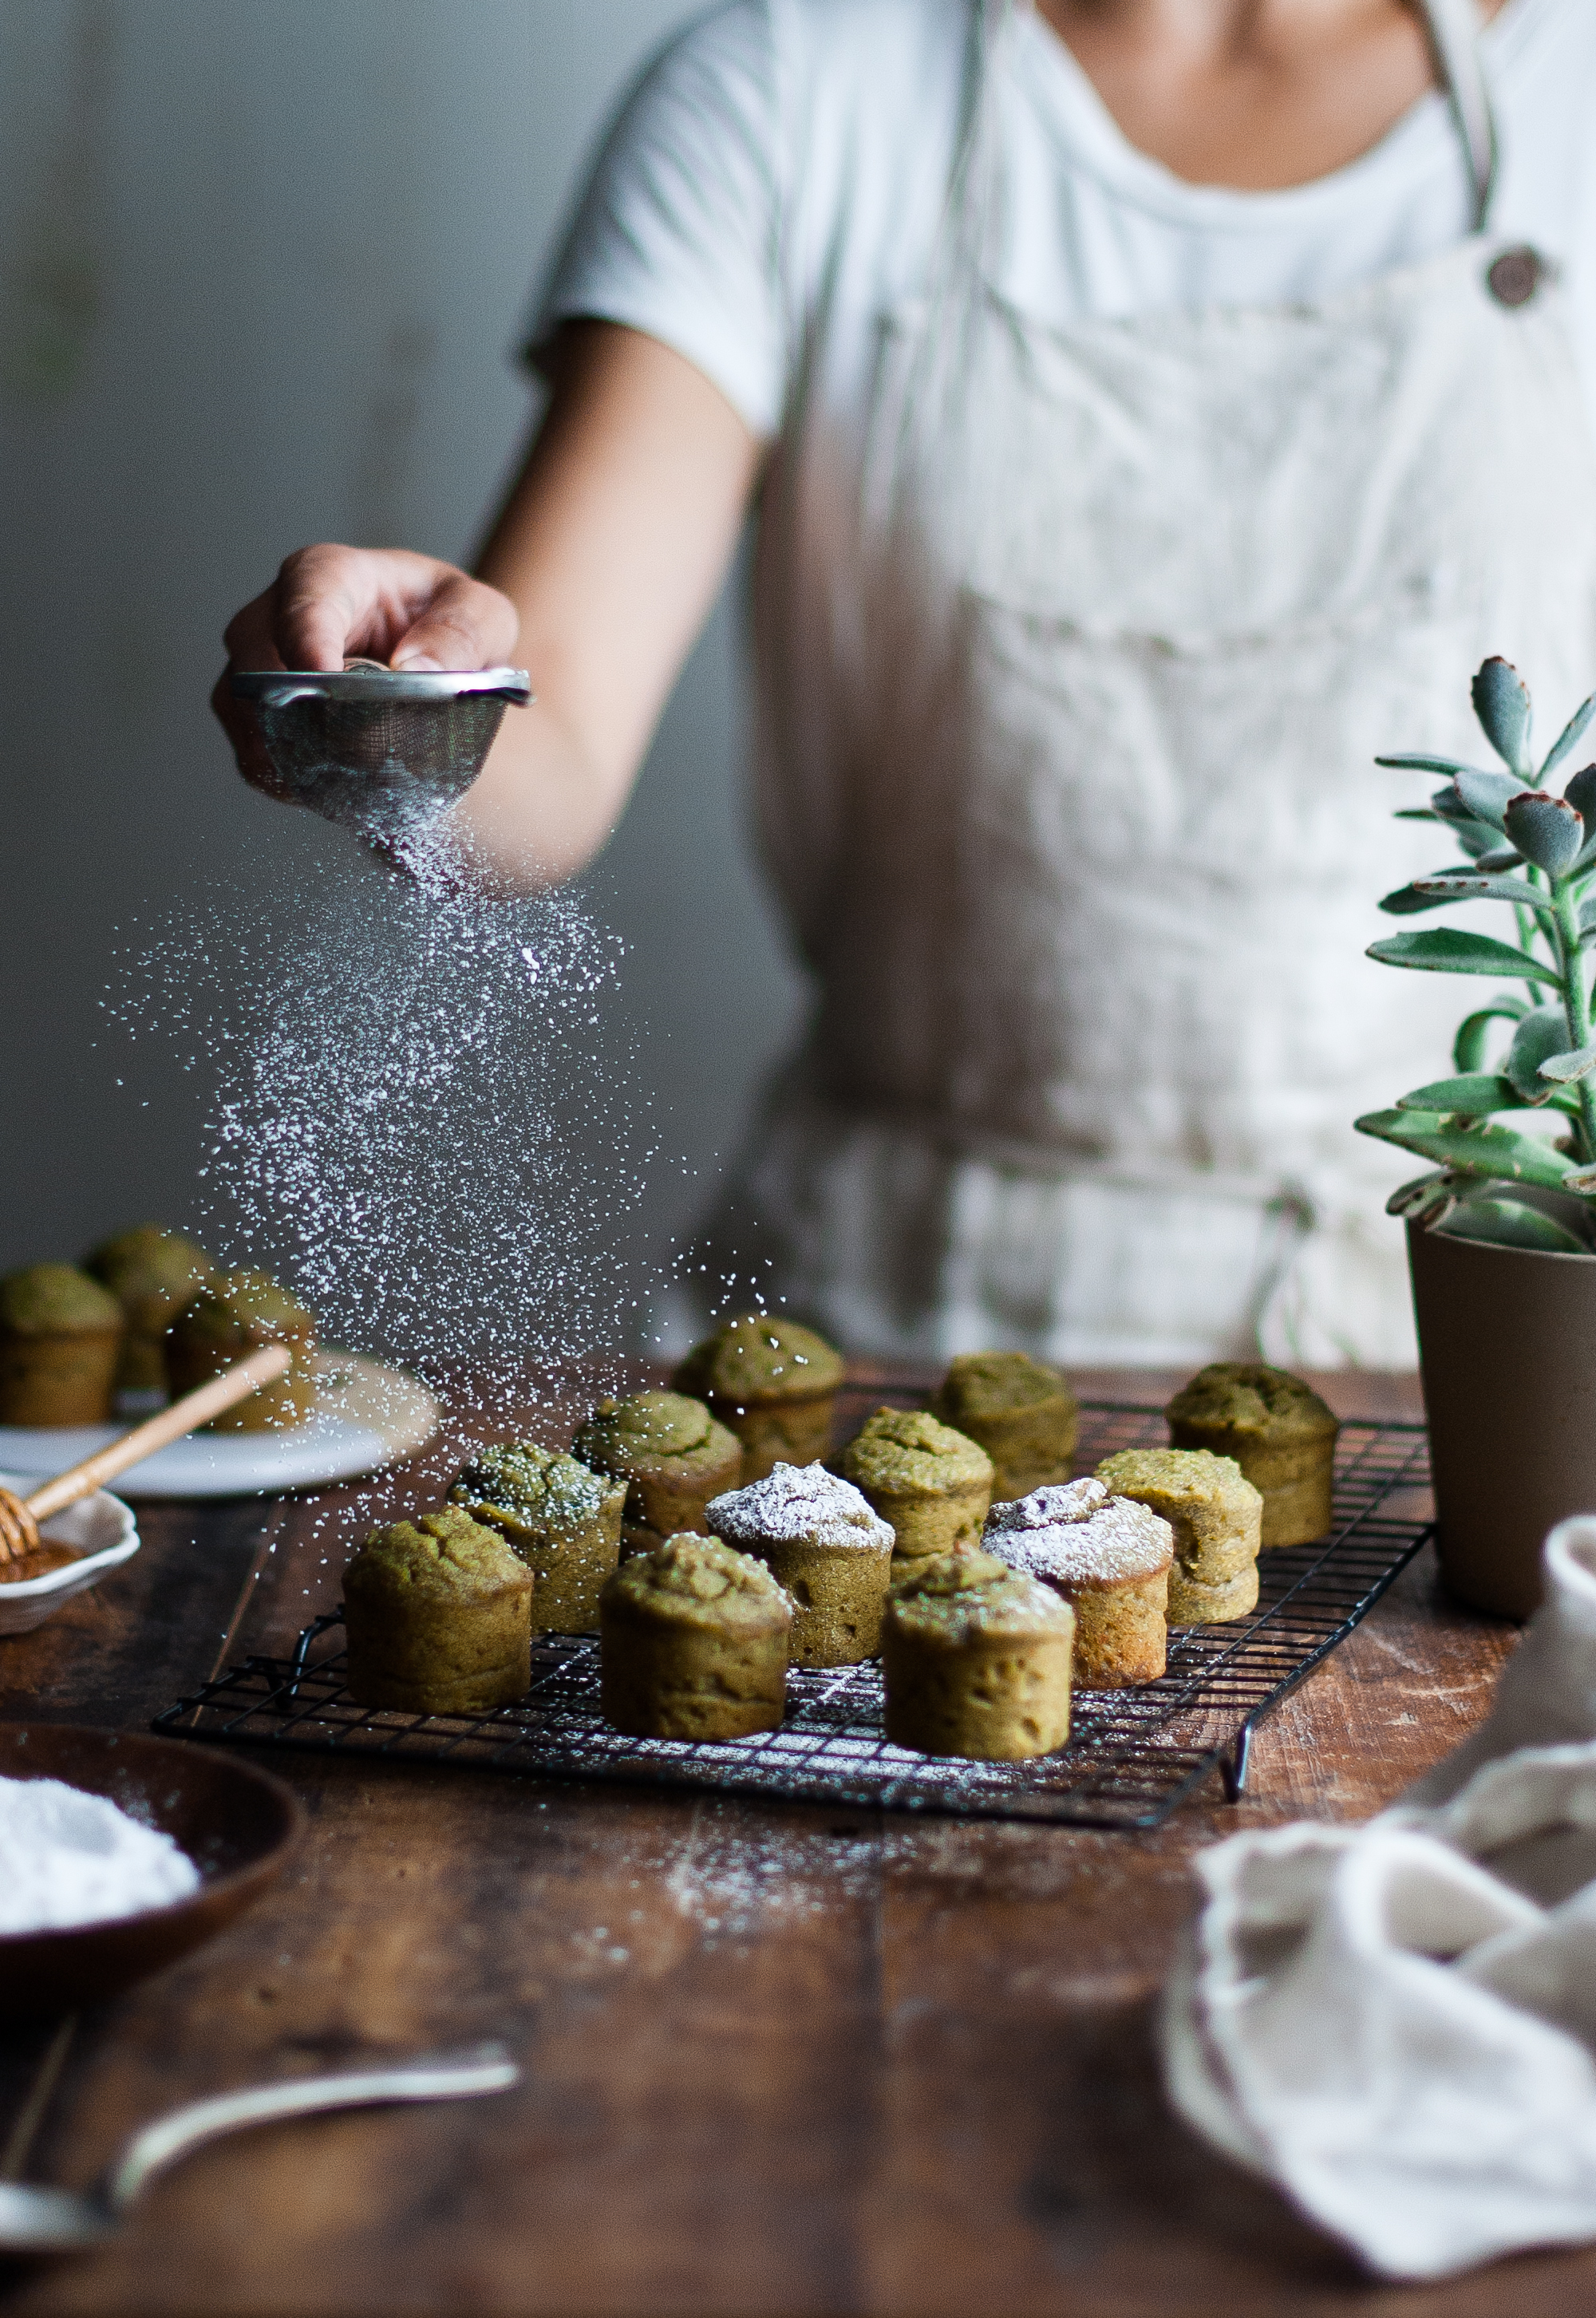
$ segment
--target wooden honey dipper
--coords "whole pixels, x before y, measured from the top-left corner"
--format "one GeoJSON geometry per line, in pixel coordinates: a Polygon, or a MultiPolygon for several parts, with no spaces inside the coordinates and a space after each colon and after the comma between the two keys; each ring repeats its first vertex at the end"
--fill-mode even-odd
{"type": "Polygon", "coordinates": [[[161,1448],[167,1446],[282,1375],[293,1361],[289,1346],[275,1343],[261,1348],[52,1479],[43,1482],[23,1499],[0,1487],[0,1563],[40,1550],[39,1522],[60,1511],[161,1448]]]}

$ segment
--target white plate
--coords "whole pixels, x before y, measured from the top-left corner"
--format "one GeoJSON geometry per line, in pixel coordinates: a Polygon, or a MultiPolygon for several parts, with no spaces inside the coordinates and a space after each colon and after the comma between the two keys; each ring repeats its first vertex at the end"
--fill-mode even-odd
{"type": "MultiPolygon", "coordinates": [[[[193,1433],[115,1478],[122,1495],[197,1499],[275,1491],[347,1478],[412,1453],[430,1439],[440,1423],[437,1402],[415,1378],[368,1357],[328,1348],[318,1353],[319,1407],[307,1424],[263,1433],[193,1433]]],[[[31,1430],[0,1427],[0,1463],[34,1479],[61,1472],[130,1429],[125,1425],[31,1430]]]]}
{"type": "MultiPolygon", "coordinates": [[[[27,1632],[43,1622],[65,1600],[95,1584],[104,1572],[129,1559],[139,1549],[140,1540],[133,1511],[106,1491],[96,1491],[40,1524],[41,1537],[73,1547],[82,1558],[39,1578],[0,1586],[0,1637],[27,1632]]],[[[0,1470],[0,1485],[23,1496],[39,1475],[0,1470]]]]}

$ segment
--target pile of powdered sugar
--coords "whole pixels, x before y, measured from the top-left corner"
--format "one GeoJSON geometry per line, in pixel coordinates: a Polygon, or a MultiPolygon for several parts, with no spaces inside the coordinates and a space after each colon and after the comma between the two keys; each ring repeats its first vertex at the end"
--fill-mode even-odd
{"type": "Polygon", "coordinates": [[[1131,1582],[1168,1568],[1173,1557],[1173,1532],[1169,1524],[1135,1500],[1112,1496],[1102,1481],[1089,1477],[1066,1484],[1044,1485],[1023,1498],[994,1507],[987,1522],[983,1543],[1016,1570],[1064,1582],[1131,1582]]]}
{"type": "Polygon", "coordinates": [[[0,1935],[60,1929],[125,1917],[180,1900],[199,1888],[198,1868],[170,1836],[137,1822],[113,1802],[57,1780],[0,1778],[0,1935]]]}
{"type": "Polygon", "coordinates": [[[860,1490],[816,1461],[802,1469],[779,1460],[768,1477],[711,1500],[707,1514],[716,1532],[727,1541],[812,1542],[829,1549],[879,1551],[892,1549],[894,1530],[876,1514],[860,1490]]]}

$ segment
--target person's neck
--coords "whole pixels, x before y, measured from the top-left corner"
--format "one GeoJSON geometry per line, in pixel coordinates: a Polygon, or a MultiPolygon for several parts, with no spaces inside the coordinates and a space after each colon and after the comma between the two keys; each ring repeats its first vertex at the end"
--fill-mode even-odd
{"type": "MultiPolygon", "coordinates": [[[[1033,0],[1038,13],[1071,51],[1130,143],[1187,181],[1260,192],[1307,183],[1343,167],[1378,142],[1435,83],[1436,70],[1425,14],[1417,0],[1033,0]]],[[[1483,0],[1480,13],[1492,16],[1505,0],[1483,0]]]]}

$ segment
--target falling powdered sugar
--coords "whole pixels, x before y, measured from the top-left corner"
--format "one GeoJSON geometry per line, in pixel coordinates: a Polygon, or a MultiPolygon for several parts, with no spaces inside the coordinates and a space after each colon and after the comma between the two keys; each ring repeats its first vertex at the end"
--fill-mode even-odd
{"type": "Polygon", "coordinates": [[[982,1542],[1016,1570],[1066,1585],[1132,1583],[1168,1569],[1173,1559],[1173,1532],[1169,1524],[1134,1500],[1112,1496],[1102,1481],[1090,1477],[1067,1484],[1045,1485],[1023,1498],[995,1506],[988,1516],[982,1542]]]}
{"type": "Polygon", "coordinates": [[[118,1918],[172,1903],[196,1891],[201,1881],[197,1868],[170,1836],[136,1821],[112,1801],[50,1778],[26,1780],[0,1777],[0,1935],[59,1929],[118,1918]]]}
{"type": "Polygon", "coordinates": [[[406,852],[403,873],[374,872],[339,842],[325,865],[274,864],[271,890],[219,879],[187,915],[178,911],[122,952],[122,983],[107,1009],[125,1036],[188,1051],[203,1113],[198,1190],[185,1218],[216,1254],[272,1271],[319,1316],[323,1341],[396,1357],[436,1376],[468,1361],[483,1378],[534,1360],[546,1368],[626,1340],[639,1298],[620,1226],[633,1214],[658,1145],[639,1113],[634,1058],[613,1038],[620,944],[564,892],[509,900],[472,890],[437,844],[406,852]]]}
{"type": "Polygon", "coordinates": [[[802,1469],[779,1460],[768,1477],[711,1500],[707,1515],[718,1535],[735,1545],[746,1541],[796,1542],[807,1541],[829,1549],[868,1551],[890,1550],[895,1541],[892,1527],[879,1517],[861,1491],[816,1461],[802,1469]]]}

